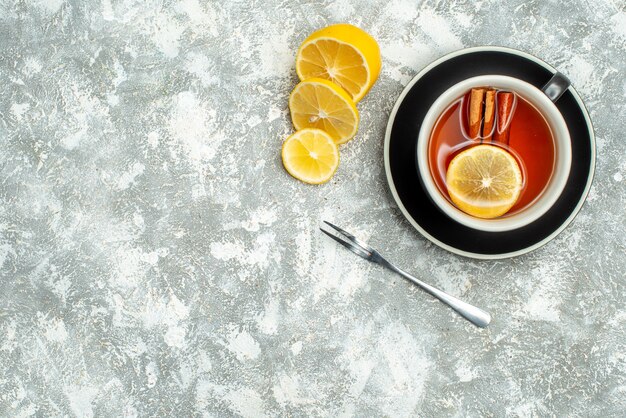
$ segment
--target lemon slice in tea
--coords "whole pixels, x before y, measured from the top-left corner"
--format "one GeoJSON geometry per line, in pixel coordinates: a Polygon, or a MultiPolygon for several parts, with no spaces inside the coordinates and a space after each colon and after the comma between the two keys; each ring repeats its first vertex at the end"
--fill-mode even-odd
{"type": "Polygon", "coordinates": [[[522,173],[516,160],[510,153],[500,147],[491,145],[478,145],[461,152],[452,159],[447,170],[446,180],[449,196],[458,208],[470,215],[481,218],[495,218],[504,214],[512,208],[519,198],[523,184],[522,173]]]}

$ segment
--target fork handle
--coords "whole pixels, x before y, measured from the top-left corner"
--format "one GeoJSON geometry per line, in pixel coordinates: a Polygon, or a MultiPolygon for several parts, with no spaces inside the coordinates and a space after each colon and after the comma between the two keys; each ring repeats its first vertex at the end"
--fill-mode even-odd
{"type": "Polygon", "coordinates": [[[462,301],[432,286],[425,283],[411,275],[389,263],[388,267],[423,289],[427,292],[452,308],[458,313],[476,326],[484,328],[488,326],[491,321],[491,315],[479,308],[462,301]]]}

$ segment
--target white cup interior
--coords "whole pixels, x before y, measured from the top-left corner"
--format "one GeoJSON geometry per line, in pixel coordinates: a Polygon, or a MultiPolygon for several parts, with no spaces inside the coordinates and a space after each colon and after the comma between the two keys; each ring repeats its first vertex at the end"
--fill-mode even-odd
{"type": "Polygon", "coordinates": [[[419,134],[417,152],[417,160],[419,168],[419,175],[428,194],[439,209],[452,219],[468,227],[478,230],[493,232],[499,232],[517,229],[532,223],[546,213],[554,204],[563,191],[569,175],[571,164],[571,142],[566,123],[555,105],[541,90],[530,84],[516,78],[499,75],[483,75],[464,80],[445,91],[433,104],[423,120],[419,134]],[[488,86],[498,89],[512,91],[518,94],[537,108],[544,117],[550,127],[555,143],[555,163],[552,175],[542,194],[528,207],[517,213],[499,218],[491,219],[482,219],[466,214],[449,201],[440,191],[432,177],[429,165],[428,148],[432,130],[439,117],[451,103],[463,95],[472,88],[488,86]]]}

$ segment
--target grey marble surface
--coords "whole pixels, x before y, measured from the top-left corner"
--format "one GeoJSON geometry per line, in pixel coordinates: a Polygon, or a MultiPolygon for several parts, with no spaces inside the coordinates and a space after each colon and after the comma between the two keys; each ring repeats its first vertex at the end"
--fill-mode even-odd
{"type": "Polygon", "coordinates": [[[0,416],[215,416],[429,416],[521,416],[617,417],[626,415],[626,143],[624,138],[626,113],[626,7],[623,1],[524,2],[298,1],[102,0],[1,0],[0,13],[0,416]],[[383,136],[390,110],[403,87],[422,67],[451,50],[485,44],[510,46],[538,55],[569,76],[588,106],[597,134],[598,170],[589,198],[578,217],[556,240],[531,254],[504,261],[478,261],[457,257],[427,242],[404,220],[387,190],[382,160],[383,136]],[[382,49],[383,71],[372,91],[359,105],[363,121],[356,139],[341,148],[342,163],[333,182],[317,188],[299,183],[284,172],[278,155],[282,141],[291,131],[286,99],[295,82],[294,57],[298,45],[312,30],[343,20],[361,26],[376,38],[382,49]],[[477,329],[405,281],[344,251],[317,231],[321,219],[331,219],[364,237],[403,267],[448,292],[489,310],[495,318],[488,330],[477,329]]]}

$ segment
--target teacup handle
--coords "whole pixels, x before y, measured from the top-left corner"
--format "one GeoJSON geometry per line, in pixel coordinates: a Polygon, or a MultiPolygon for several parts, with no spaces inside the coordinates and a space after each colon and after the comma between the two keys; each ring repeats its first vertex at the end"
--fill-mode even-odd
{"type": "Polygon", "coordinates": [[[557,71],[553,76],[542,88],[542,90],[552,102],[556,102],[561,96],[568,88],[571,84],[569,79],[563,74],[557,71]]]}

